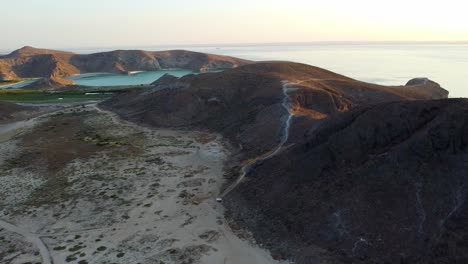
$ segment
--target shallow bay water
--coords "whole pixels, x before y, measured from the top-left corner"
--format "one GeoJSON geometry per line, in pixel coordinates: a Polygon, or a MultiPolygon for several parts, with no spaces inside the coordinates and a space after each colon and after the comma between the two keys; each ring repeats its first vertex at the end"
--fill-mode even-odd
{"type": "Polygon", "coordinates": [[[386,85],[403,85],[409,80],[416,77],[426,77],[437,82],[443,87],[450,91],[450,97],[468,97],[468,44],[417,44],[413,43],[401,44],[374,44],[312,43],[313,44],[279,45],[255,45],[208,47],[185,47],[193,50],[232,56],[255,60],[286,60],[304,63],[327,69],[362,81],[386,85]]]}
{"type": "Polygon", "coordinates": [[[149,71],[143,72],[136,72],[129,74],[103,73],[93,73],[83,74],[72,76],[66,79],[74,81],[77,85],[92,86],[113,86],[134,85],[149,84],[153,82],[161,77],[166,74],[170,74],[179,77],[190,74],[194,73],[195,71],[178,69],[172,70],[149,71]]]}

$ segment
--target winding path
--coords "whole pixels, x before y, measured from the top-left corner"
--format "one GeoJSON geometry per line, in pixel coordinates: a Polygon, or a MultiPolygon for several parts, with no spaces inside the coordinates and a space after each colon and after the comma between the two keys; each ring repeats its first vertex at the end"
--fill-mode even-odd
{"type": "Polygon", "coordinates": [[[241,168],[240,175],[237,180],[224,191],[219,197],[224,197],[232,191],[238,186],[253,167],[259,162],[264,161],[273,157],[279,153],[282,149],[284,145],[289,139],[289,133],[290,127],[294,114],[291,108],[292,106],[290,102],[289,94],[288,93],[292,90],[300,89],[299,88],[292,86],[300,83],[291,84],[286,81],[282,81],[283,90],[283,96],[284,94],[282,105],[287,110],[288,114],[282,133],[280,142],[276,148],[265,154],[257,157],[253,160],[249,161],[241,168]]]}
{"type": "Polygon", "coordinates": [[[53,263],[48,249],[44,242],[41,239],[38,235],[31,233],[25,229],[14,225],[10,223],[0,219],[0,227],[11,232],[18,234],[26,238],[26,240],[27,240],[33,244],[39,249],[43,264],[51,264],[53,263]]]}

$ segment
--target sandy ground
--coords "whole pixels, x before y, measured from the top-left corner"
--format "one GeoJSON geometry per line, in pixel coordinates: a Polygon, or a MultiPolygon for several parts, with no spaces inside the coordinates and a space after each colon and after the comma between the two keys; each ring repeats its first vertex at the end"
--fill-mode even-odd
{"type": "Polygon", "coordinates": [[[260,248],[250,239],[240,239],[237,235],[248,238],[248,233],[238,230],[232,230],[225,219],[222,205],[215,201],[223,182],[223,165],[229,154],[223,146],[221,136],[197,132],[153,130],[122,121],[111,113],[88,106],[84,108],[71,108],[47,116],[0,127],[0,189],[5,191],[0,192],[0,263],[225,263],[276,263],[267,251],[260,248]]]}

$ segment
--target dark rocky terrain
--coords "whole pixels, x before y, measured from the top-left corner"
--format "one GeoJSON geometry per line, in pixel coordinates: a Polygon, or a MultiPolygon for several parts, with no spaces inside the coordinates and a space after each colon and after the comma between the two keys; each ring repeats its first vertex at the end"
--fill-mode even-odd
{"type": "Polygon", "coordinates": [[[227,202],[233,217],[254,231],[258,239],[282,257],[292,257],[300,263],[468,263],[468,233],[466,227],[468,220],[468,211],[465,203],[468,179],[468,99],[449,99],[432,101],[409,101],[385,103],[361,107],[323,120],[314,128],[304,131],[302,140],[279,155],[263,162],[251,171],[247,181],[234,190],[227,202]]]}
{"type": "Polygon", "coordinates": [[[180,50],[163,51],[153,52],[138,50],[120,50],[90,54],[85,55],[62,51],[35,48],[26,46],[7,55],[0,56],[0,80],[12,80],[20,78],[31,78],[40,77],[50,79],[56,84],[65,81],[60,79],[74,74],[100,72],[121,73],[127,73],[131,71],[149,71],[174,68],[179,68],[204,71],[205,70],[225,68],[231,68],[248,63],[248,61],[230,57],[180,50]]]}
{"type": "MultiPolygon", "coordinates": [[[[152,88],[121,94],[103,103],[103,107],[111,109],[127,119],[160,127],[184,127],[210,130],[221,133],[235,146],[240,145],[238,159],[247,160],[266,153],[278,144],[288,114],[284,106],[283,81],[287,81],[296,88],[289,92],[290,111],[294,113],[288,141],[279,153],[254,165],[244,181],[224,198],[231,217],[252,231],[255,238],[280,259],[291,259],[298,263],[468,263],[468,209],[465,203],[468,179],[468,101],[464,99],[447,99],[448,93],[435,82],[425,79],[413,79],[403,86],[389,87],[360,82],[316,67],[288,62],[265,62],[246,65],[219,73],[183,77],[179,79],[167,76],[154,83],[152,88]]],[[[240,168],[233,167],[231,177],[235,178],[240,168]]]]}

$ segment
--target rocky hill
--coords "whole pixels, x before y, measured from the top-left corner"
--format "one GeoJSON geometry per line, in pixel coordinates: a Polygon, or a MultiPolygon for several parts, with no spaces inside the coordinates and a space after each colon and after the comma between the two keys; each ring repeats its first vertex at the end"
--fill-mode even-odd
{"type": "Polygon", "coordinates": [[[238,149],[237,164],[227,175],[234,181],[241,171],[247,171],[246,177],[225,194],[224,200],[230,216],[251,231],[258,242],[269,248],[278,259],[291,259],[298,263],[468,263],[468,228],[468,208],[465,202],[468,184],[468,99],[446,99],[449,93],[433,81],[421,78],[410,80],[406,85],[390,87],[365,83],[312,66],[287,62],[259,62],[216,73],[178,78],[166,76],[155,82],[151,88],[119,95],[103,103],[102,107],[113,110],[126,119],[155,126],[206,129],[221,133],[238,149]]]}
{"type": "Polygon", "coordinates": [[[125,73],[132,71],[148,71],[175,68],[179,68],[204,71],[205,70],[224,68],[231,68],[248,63],[248,61],[240,59],[224,56],[180,50],[163,51],[153,52],[137,50],[120,50],[83,55],[69,52],[34,48],[26,46],[7,55],[0,56],[0,80],[9,80],[21,78],[30,78],[37,77],[58,79],[75,74],[98,72],[125,73]]]}
{"type": "Polygon", "coordinates": [[[283,81],[293,82],[298,89],[289,94],[292,99],[294,112],[302,116],[307,116],[307,120],[311,121],[323,119],[334,113],[344,112],[354,107],[365,104],[401,100],[444,98],[449,93],[437,85],[402,86],[388,87],[365,83],[319,68],[303,64],[287,62],[259,62],[220,72],[197,75],[190,75],[179,78],[166,76],[153,83],[153,87],[145,90],[126,93],[106,101],[103,105],[134,121],[148,123],[155,126],[172,127],[195,127],[223,133],[236,145],[241,144],[243,151],[257,155],[270,149],[278,143],[286,112],[283,106],[283,81]]]}
{"type": "Polygon", "coordinates": [[[253,231],[258,239],[282,258],[292,258],[298,263],[464,263],[468,262],[467,239],[468,208],[465,204],[468,187],[468,100],[464,99],[429,101],[403,101],[364,106],[323,120],[317,125],[302,132],[303,138],[280,154],[257,165],[245,182],[237,187],[226,201],[233,217],[253,231]]]}

